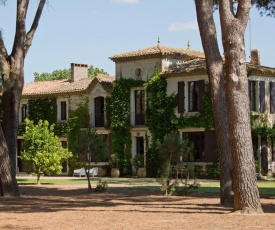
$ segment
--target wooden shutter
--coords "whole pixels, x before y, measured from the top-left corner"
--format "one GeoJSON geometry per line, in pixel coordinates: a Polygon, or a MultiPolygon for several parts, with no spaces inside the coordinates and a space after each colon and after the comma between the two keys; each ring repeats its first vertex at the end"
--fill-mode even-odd
{"type": "Polygon", "coordinates": [[[265,81],[260,81],[260,112],[263,113],[265,112],[265,81]]]}
{"type": "Polygon", "coordinates": [[[216,143],[215,132],[216,131],[210,130],[206,130],[205,133],[204,147],[205,153],[205,162],[217,162],[218,158],[218,157],[215,151],[217,147],[216,143]]]}
{"type": "Polygon", "coordinates": [[[275,113],[275,82],[270,82],[270,113],[275,113]]]}
{"type": "Polygon", "coordinates": [[[67,110],[66,101],[62,101],[61,104],[61,120],[66,120],[67,118],[67,110]]]}
{"type": "Polygon", "coordinates": [[[203,112],[204,110],[204,104],[203,97],[205,93],[205,84],[204,80],[199,80],[198,83],[198,110],[199,112],[203,112]]]}
{"type": "Polygon", "coordinates": [[[267,137],[261,137],[261,168],[262,172],[264,175],[268,173],[268,158],[267,141],[267,137]]]}
{"type": "Polygon", "coordinates": [[[182,82],[178,82],[178,113],[184,113],[185,111],[185,107],[184,109],[185,105],[184,103],[185,99],[184,92],[184,87],[185,85],[183,81],[182,82]]]}

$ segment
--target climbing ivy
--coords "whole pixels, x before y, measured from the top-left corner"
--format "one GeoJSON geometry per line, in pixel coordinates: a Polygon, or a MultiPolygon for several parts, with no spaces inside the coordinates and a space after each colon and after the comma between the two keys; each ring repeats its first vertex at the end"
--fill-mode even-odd
{"type": "Polygon", "coordinates": [[[166,79],[162,77],[156,72],[145,85],[147,92],[146,122],[146,124],[151,134],[151,141],[150,146],[146,154],[146,172],[149,177],[155,177],[157,174],[159,169],[161,168],[162,162],[159,156],[157,145],[157,141],[162,142],[164,135],[172,131],[177,129],[177,118],[174,112],[175,107],[177,106],[177,101],[175,93],[167,97],[166,91],[167,87],[167,83],[166,79]]]}
{"type": "Polygon", "coordinates": [[[146,166],[147,170],[147,175],[153,177],[157,175],[162,163],[160,158],[157,146],[158,141],[162,142],[164,135],[174,130],[193,127],[202,127],[206,129],[210,129],[214,127],[214,124],[211,99],[209,90],[206,92],[203,98],[205,107],[203,112],[195,115],[189,116],[183,116],[177,117],[175,114],[175,109],[177,105],[177,96],[174,94],[167,96],[167,83],[166,79],[162,77],[156,72],[153,77],[146,83],[145,82],[145,87],[148,93],[147,99],[146,122],[151,134],[151,142],[147,152],[146,166]]]}
{"type": "Polygon", "coordinates": [[[36,125],[41,119],[42,121],[47,120],[51,126],[51,124],[56,124],[57,118],[57,103],[56,98],[47,98],[43,99],[32,99],[28,101],[28,119],[33,121],[36,125]]]}
{"type": "Polygon", "coordinates": [[[212,106],[210,91],[206,91],[203,97],[204,105],[204,110],[200,113],[190,116],[185,116],[181,115],[178,120],[178,129],[182,128],[201,127],[207,129],[215,128],[214,127],[214,122],[212,106]]]}
{"type": "MultiPolygon", "coordinates": [[[[43,99],[30,99],[28,102],[28,119],[34,122],[34,124],[38,124],[39,120],[45,121],[46,120],[48,121],[50,125],[55,124],[55,130],[57,126],[56,124],[57,112],[57,105],[56,98],[45,98],[43,99]]],[[[23,123],[24,124],[19,124],[18,129],[18,135],[22,137],[25,132],[25,124],[23,123]]],[[[55,132],[55,135],[60,136],[59,134],[55,132]]]]}
{"type": "Polygon", "coordinates": [[[76,105],[76,109],[74,109],[70,107],[69,110],[69,118],[67,124],[67,131],[68,149],[73,153],[73,157],[69,159],[69,163],[70,173],[72,173],[72,171],[78,164],[78,150],[77,152],[78,144],[78,137],[81,131],[81,128],[87,128],[89,125],[90,118],[89,113],[89,107],[88,105],[89,101],[87,97],[82,97],[79,104],[76,105]]]}
{"type": "Polygon", "coordinates": [[[131,173],[131,136],[129,128],[130,124],[130,93],[132,87],[138,87],[143,86],[143,80],[125,79],[119,79],[114,83],[113,88],[111,93],[111,97],[106,100],[106,108],[107,121],[109,121],[111,130],[113,152],[118,158],[119,169],[120,169],[122,175],[126,175],[131,173]]]}

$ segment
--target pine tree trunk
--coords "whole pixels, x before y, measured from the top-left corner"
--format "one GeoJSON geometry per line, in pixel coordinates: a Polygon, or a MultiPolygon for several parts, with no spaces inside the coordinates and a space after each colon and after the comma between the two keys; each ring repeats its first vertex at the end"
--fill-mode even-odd
{"type": "Polygon", "coordinates": [[[8,81],[7,80],[3,82],[3,93],[2,97],[3,101],[3,117],[2,126],[9,152],[11,167],[12,178],[14,178],[15,180],[17,169],[17,133],[19,118],[19,110],[20,102],[24,81],[24,72],[21,57],[20,55],[17,59],[11,58],[12,61],[9,64],[10,68],[9,75],[10,73],[9,79],[12,79],[8,81]]]}
{"type": "Polygon", "coordinates": [[[0,168],[0,195],[3,196],[20,196],[18,187],[17,183],[15,179],[11,177],[11,172],[10,163],[7,145],[4,136],[1,126],[0,127],[0,163],[1,161],[0,168]]]}
{"type": "MultiPolygon", "coordinates": [[[[11,54],[9,55],[5,46],[1,31],[0,32],[0,57],[1,75],[3,86],[3,92],[2,96],[3,102],[3,118],[2,125],[4,136],[1,128],[1,140],[0,151],[4,160],[0,160],[0,167],[2,171],[0,173],[1,186],[5,185],[7,187],[11,187],[7,190],[15,189],[11,194],[18,195],[19,191],[16,180],[17,142],[17,133],[18,123],[19,107],[24,81],[24,60],[30,47],[42,13],[46,0],[40,0],[30,29],[26,34],[26,18],[29,4],[29,0],[17,0],[16,28],[15,33],[14,41],[11,54]],[[9,157],[4,154],[8,153],[9,157]],[[4,169],[9,168],[9,171],[4,169]],[[9,181],[5,178],[9,178],[9,181]]],[[[4,195],[7,193],[3,192],[0,194],[4,195]]]]}
{"type": "Polygon", "coordinates": [[[236,16],[232,7],[232,2],[228,0],[225,1],[219,1],[220,7],[219,5],[222,31],[222,38],[224,50],[226,70],[226,93],[228,104],[228,112],[230,136],[230,141],[232,150],[233,168],[234,209],[243,213],[261,213],[262,210],[259,198],[259,193],[257,185],[256,173],[253,153],[250,120],[250,113],[248,95],[248,83],[246,67],[246,62],[244,38],[244,32],[246,27],[252,0],[245,0],[239,3],[236,16]]]}
{"type": "Polygon", "coordinates": [[[210,85],[211,96],[213,107],[213,112],[215,124],[215,134],[219,151],[220,169],[220,200],[222,204],[233,204],[232,172],[232,162],[231,149],[229,139],[229,129],[227,113],[227,103],[224,86],[223,61],[219,51],[217,40],[216,30],[212,10],[212,0],[196,0],[196,7],[198,24],[199,24],[201,38],[206,58],[206,64],[210,85]]]}

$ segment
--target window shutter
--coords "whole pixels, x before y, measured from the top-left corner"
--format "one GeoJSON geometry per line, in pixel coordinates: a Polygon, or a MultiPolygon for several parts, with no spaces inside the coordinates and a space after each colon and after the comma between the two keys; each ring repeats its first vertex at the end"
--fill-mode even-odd
{"type": "Polygon", "coordinates": [[[203,112],[204,110],[204,104],[203,97],[205,93],[205,84],[204,80],[199,80],[198,83],[198,110],[199,112],[203,112]]]}
{"type": "Polygon", "coordinates": [[[205,140],[204,144],[205,156],[205,162],[217,162],[218,158],[216,153],[215,152],[215,151],[217,148],[215,135],[215,131],[211,130],[206,130],[205,133],[205,140]]]}
{"type": "Polygon", "coordinates": [[[263,174],[267,174],[268,170],[268,152],[267,145],[268,147],[267,137],[261,137],[261,169],[263,173],[263,174]]]}
{"type": "Polygon", "coordinates": [[[185,99],[184,92],[184,87],[185,85],[183,81],[182,82],[178,82],[178,113],[184,113],[185,111],[185,107],[184,109],[185,105],[184,103],[185,99]]]}
{"type": "Polygon", "coordinates": [[[275,113],[275,82],[270,82],[270,113],[275,113]]]}
{"type": "Polygon", "coordinates": [[[263,113],[265,112],[265,81],[260,81],[260,112],[263,113]]]}

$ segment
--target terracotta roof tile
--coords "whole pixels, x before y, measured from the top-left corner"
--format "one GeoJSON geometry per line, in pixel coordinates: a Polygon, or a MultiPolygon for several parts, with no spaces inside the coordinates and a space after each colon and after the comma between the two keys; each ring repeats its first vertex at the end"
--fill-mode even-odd
{"type": "Polygon", "coordinates": [[[155,46],[130,52],[123,53],[114,55],[115,56],[109,58],[115,62],[125,60],[137,59],[141,59],[151,57],[157,57],[165,55],[166,56],[172,55],[176,55],[183,58],[188,58],[192,59],[197,58],[205,58],[205,56],[203,52],[195,50],[180,48],[175,48],[164,46],[158,45],[160,46],[155,46]]]}
{"type": "MultiPolygon", "coordinates": [[[[168,70],[161,73],[161,75],[165,76],[166,77],[172,77],[176,75],[194,75],[207,74],[206,65],[205,59],[194,59],[178,65],[174,65],[170,66],[168,70]]],[[[247,63],[247,70],[251,76],[251,74],[262,76],[270,76],[274,77],[275,75],[275,68],[274,68],[263,66],[254,65],[250,63],[247,63]]]]}
{"type": "Polygon", "coordinates": [[[70,82],[72,81],[67,79],[65,80],[60,80],[46,81],[29,83],[25,83],[23,88],[22,97],[35,96],[44,96],[60,94],[65,94],[63,93],[69,94],[85,92],[86,91],[91,87],[96,84],[97,80],[106,90],[110,90],[111,86],[112,88],[112,82],[116,79],[113,77],[111,77],[103,75],[100,75],[94,78],[82,78],[78,79],[73,82],[70,82]]]}
{"type": "Polygon", "coordinates": [[[96,77],[101,84],[105,90],[109,91],[112,87],[112,83],[115,79],[115,77],[113,77],[101,74],[98,74],[96,77]]]}
{"type": "Polygon", "coordinates": [[[92,82],[94,78],[82,78],[80,79],[75,80],[77,81],[72,82],[69,80],[60,80],[46,81],[40,82],[28,83],[24,84],[23,93],[22,91],[22,96],[48,95],[55,94],[70,93],[77,92],[81,92],[86,90],[92,82]]]}

